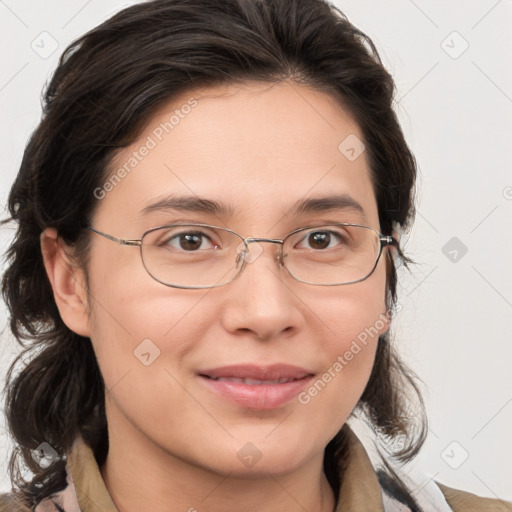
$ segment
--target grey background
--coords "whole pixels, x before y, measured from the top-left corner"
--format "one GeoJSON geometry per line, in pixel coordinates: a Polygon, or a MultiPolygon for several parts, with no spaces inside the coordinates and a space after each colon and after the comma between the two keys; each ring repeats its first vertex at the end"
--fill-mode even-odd
{"type": "MultiPolygon", "coordinates": [[[[418,213],[414,230],[403,239],[407,250],[417,263],[409,272],[402,272],[400,290],[401,312],[393,325],[401,352],[426,385],[423,389],[431,423],[426,445],[413,465],[429,478],[485,496],[512,499],[510,474],[512,410],[512,268],[512,185],[510,133],[512,105],[511,31],[512,5],[510,0],[451,1],[401,0],[384,2],[353,0],[335,2],[357,26],[371,36],[398,85],[397,108],[406,136],[417,158],[421,174],[418,186],[418,213]]],[[[55,66],[58,56],[71,41],[130,3],[108,0],[70,1],[0,0],[1,73],[0,84],[1,132],[0,213],[3,217],[7,194],[21,160],[24,144],[40,118],[40,91],[55,66]]],[[[0,375],[4,375],[9,363],[18,349],[8,334],[5,306],[0,304],[0,375]]],[[[9,446],[3,416],[0,425],[0,490],[8,489],[5,463],[9,446]]],[[[5,250],[13,229],[5,226],[0,233],[0,249],[5,250]]]]}

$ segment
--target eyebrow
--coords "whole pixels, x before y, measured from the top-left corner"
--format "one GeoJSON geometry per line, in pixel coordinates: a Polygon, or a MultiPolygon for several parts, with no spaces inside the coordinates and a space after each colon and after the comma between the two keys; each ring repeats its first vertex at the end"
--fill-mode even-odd
{"type": "Polygon", "coordinates": [[[331,195],[323,197],[309,198],[297,201],[286,214],[298,215],[306,213],[318,213],[341,210],[352,210],[366,217],[363,207],[353,198],[347,194],[340,194],[336,195],[331,195]]]}
{"type": "MultiPolygon", "coordinates": [[[[155,211],[170,210],[194,212],[226,217],[233,217],[236,212],[236,208],[232,205],[221,203],[210,199],[202,198],[195,196],[172,196],[172,195],[153,202],[142,209],[140,213],[144,215],[155,211]]],[[[351,210],[361,214],[366,218],[363,207],[353,198],[347,194],[335,194],[327,196],[308,198],[299,200],[291,206],[286,215],[301,215],[309,213],[321,213],[335,211],[351,210]]]]}
{"type": "Polygon", "coordinates": [[[235,209],[230,205],[226,205],[213,200],[202,198],[195,196],[168,196],[148,205],[140,211],[141,214],[148,214],[155,211],[166,210],[188,211],[191,212],[206,213],[219,216],[224,216],[228,217],[234,215],[235,209]]]}

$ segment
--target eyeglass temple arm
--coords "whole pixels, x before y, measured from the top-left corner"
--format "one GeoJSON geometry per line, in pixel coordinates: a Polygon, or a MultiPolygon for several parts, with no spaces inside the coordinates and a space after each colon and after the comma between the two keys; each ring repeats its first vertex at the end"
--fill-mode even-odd
{"type": "Polygon", "coordinates": [[[407,263],[413,262],[403,253],[399,241],[395,237],[391,236],[381,236],[380,238],[381,244],[381,248],[387,247],[387,246],[391,247],[395,247],[400,258],[405,264],[407,267],[407,263]]]}
{"type": "Polygon", "coordinates": [[[141,240],[127,240],[118,238],[99,231],[91,227],[89,227],[85,228],[95,233],[120,245],[140,246],[142,242],[141,240]]]}
{"type": "Polygon", "coordinates": [[[398,241],[395,237],[391,236],[387,236],[381,235],[379,238],[382,245],[382,247],[391,246],[397,247],[399,246],[398,241]]]}

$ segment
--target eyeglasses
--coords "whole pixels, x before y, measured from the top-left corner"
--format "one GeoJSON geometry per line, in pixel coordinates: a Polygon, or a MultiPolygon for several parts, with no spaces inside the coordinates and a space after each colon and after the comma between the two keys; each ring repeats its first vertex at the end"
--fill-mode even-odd
{"type": "Polygon", "coordinates": [[[190,289],[212,288],[230,283],[241,273],[246,264],[254,261],[264,251],[258,242],[266,242],[281,245],[276,258],[279,266],[284,267],[295,280],[308,284],[330,286],[352,284],[366,279],[374,272],[384,247],[399,245],[393,236],[385,236],[370,227],[356,224],[344,223],[305,227],[294,230],[282,239],[254,238],[245,238],[229,229],[201,223],[162,225],[145,231],[139,240],[129,240],[121,239],[88,227],[91,231],[121,245],[139,246],[143,265],[152,278],[166,286],[190,289]],[[249,244],[254,244],[250,251],[249,244]]]}

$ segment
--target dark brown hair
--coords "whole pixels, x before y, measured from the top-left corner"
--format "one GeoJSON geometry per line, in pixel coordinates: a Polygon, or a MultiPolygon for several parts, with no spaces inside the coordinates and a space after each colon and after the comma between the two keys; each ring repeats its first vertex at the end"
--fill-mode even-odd
{"type": "MultiPolygon", "coordinates": [[[[333,95],[346,107],[360,126],[367,150],[382,233],[390,234],[395,226],[407,227],[414,215],[413,196],[417,163],[407,145],[393,109],[395,86],[370,38],[353,26],[337,8],[321,0],[153,0],[127,8],[72,43],[65,51],[45,91],[42,120],[30,138],[8,200],[9,218],[17,224],[17,233],[7,252],[7,268],[2,281],[2,292],[9,309],[11,331],[24,348],[11,367],[7,379],[6,409],[9,429],[16,446],[9,465],[14,487],[22,490],[21,496],[29,507],[65,485],[65,454],[79,433],[93,449],[100,466],[108,451],[103,381],[89,340],[71,332],[61,320],[43,264],[39,236],[46,227],[53,227],[74,252],[78,262],[86,271],[89,233],[81,228],[91,223],[97,202],[93,191],[108,179],[113,152],[132,143],[156,110],[172,98],[195,87],[254,82],[276,83],[287,79],[333,95]],[[31,458],[31,451],[45,441],[57,451],[61,459],[44,470],[31,458]],[[21,472],[28,469],[31,479],[22,479],[21,472]]],[[[400,361],[387,334],[380,337],[373,371],[358,406],[383,440],[402,441],[389,451],[402,462],[415,456],[425,438],[426,424],[421,397],[412,375],[400,361]],[[411,412],[412,397],[420,407],[411,412]]],[[[325,467],[332,486],[337,486],[327,455],[343,446],[343,430],[327,445],[325,467]]],[[[396,270],[393,260],[388,258],[388,305],[391,309],[396,301],[396,270]]]]}

